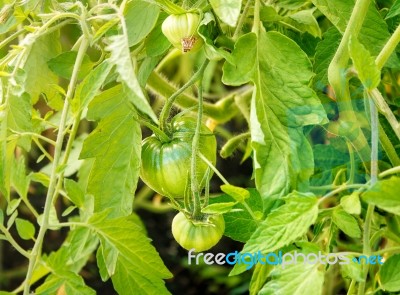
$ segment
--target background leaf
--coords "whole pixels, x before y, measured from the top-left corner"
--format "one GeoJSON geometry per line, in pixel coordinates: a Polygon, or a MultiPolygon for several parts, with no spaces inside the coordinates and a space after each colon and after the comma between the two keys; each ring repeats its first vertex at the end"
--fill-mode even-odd
{"type": "Polygon", "coordinates": [[[219,18],[225,23],[232,27],[236,26],[236,24],[240,14],[242,2],[242,0],[210,0],[210,3],[213,9],[219,18]]]}
{"type": "Polygon", "coordinates": [[[380,283],[382,287],[383,290],[391,292],[396,292],[400,291],[400,272],[399,274],[398,270],[400,267],[400,254],[397,254],[390,257],[385,262],[381,267],[379,274],[380,276],[380,283]]]}

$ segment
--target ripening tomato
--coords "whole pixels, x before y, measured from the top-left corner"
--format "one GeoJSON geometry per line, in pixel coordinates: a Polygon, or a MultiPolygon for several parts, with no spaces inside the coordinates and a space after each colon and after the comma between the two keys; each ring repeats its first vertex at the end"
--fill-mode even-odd
{"type": "Polygon", "coordinates": [[[202,38],[198,35],[197,30],[201,20],[199,14],[189,12],[191,13],[177,14],[173,14],[168,16],[164,21],[162,25],[162,32],[167,38],[173,46],[183,51],[184,52],[195,51],[201,48],[203,42],[202,38]]]}
{"type": "MultiPolygon", "coordinates": [[[[170,139],[166,141],[159,138],[155,135],[149,137],[143,140],[141,157],[142,161],[140,174],[143,181],[151,188],[160,194],[173,198],[182,198],[185,194],[187,185],[190,185],[190,177],[192,150],[192,141],[196,126],[196,119],[189,117],[180,117],[173,120],[170,139]]],[[[209,161],[215,165],[216,159],[216,139],[213,133],[203,124],[201,127],[201,134],[199,144],[199,152],[203,154],[209,161]]],[[[197,182],[201,182],[206,173],[208,166],[204,161],[197,157],[197,182]]]]}
{"type": "Polygon", "coordinates": [[[222,215],[209,215],[206,219],[206,223],[197,224],[189,219],[180,211],[174,218],[172,224],[172,232],[175,239],[181,246],[187,250],[195,249],[196,252],[202,252],[207,250],[211,248],[217,244],[222,237],[225,229],[225,223],[224,219],[222,215]]]}

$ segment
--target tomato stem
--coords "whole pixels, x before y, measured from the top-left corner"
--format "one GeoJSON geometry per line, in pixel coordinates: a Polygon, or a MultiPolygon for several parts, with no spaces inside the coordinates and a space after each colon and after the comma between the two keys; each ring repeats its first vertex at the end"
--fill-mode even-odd
{"type": "Polygon", "coordinates": [[[185,90],[191,86],[197,81],[204,71],[206,67],[208,64],[208,60],[206,59],[197,72],[192,76],[190,80],[168,98],[160,114],[160,127],[162,131],[168,130],[167,129],[167,127],[169,115],[173,105],[177,97],[182,94],[185,90]]]}
{"type": "Polygon", "coordinates": [[[199,79],[198,94],[198,105],[197,122],[195,131],[192,142],[191,172],[190,174],[191,184],[191,193],[193,198],[192,215],[195,220],[199,220],[201,217],[201,202],[200,198],[201,192],[199,188],[199,184],[197,178],[197,162],[199,151],[199,143],[200,139],[202,122],[203,110],[203,81],[204,71],[208,63],[208,59],[207,58],[196,74],[196,79],[199,79]]]}

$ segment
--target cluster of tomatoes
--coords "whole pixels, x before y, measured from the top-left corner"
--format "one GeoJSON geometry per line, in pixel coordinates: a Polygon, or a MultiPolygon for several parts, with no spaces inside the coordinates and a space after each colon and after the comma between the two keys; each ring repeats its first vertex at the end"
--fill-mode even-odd
{"type": "MultiPolygon", "coordinates": [[[[187,192],[191,193],[187,183],[190,183],[191,159],[193,155],[192,148],[192,140],[194,135],[197,122],[194,118],[185,116],[173,119],[170,125],[170,130],[166,131],[168,139],[159,137],[155,134],[145,139],[142,144],[142,154],[141,177],[144,182],[156,192],[173,200],[181,201],[187,192]]],[[[209,249],[219,242],[224,232],[225,226],[223,215],[216,215],[202,214],[196,218],[190,216],[190,212],[182,211],[177,214],[173,220],[172,225],[172,232],[175,239],[183,248],[189,250],[194,248],[196,252],[201,252],[209,249]]],[[[211,163],[215,164],[216,160],[216,139],[214,135],[206,125],[202,124],[200,133],[199,150],[196,152],[203,154],[211,163]]],[[[204,179],[209,166],[196,155],[196,178],[199,183],[204,179]]]]}

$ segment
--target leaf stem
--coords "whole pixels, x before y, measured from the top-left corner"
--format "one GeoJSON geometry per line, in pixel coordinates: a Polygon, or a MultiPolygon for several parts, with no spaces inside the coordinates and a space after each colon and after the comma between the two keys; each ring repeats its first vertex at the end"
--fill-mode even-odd
{"type": "Polygon", "coordinates": [[[70,81],[65,99],[60,121],[56,142],[54,157],[48,190],[47,192],[43,215],[43,222],[38,234],[36,241],[32,250],[29,262],[28,270],[25,281],[24,291],[23,295],[29,295],[30,291],[30,282],[33,275],[33,272],[40,255],[42,245],[45,234],[49,226],[49,220],[50,212],[56,190],[58,174],[57,170],[59,166],[64,138],[64,132],[66,125],[68,114],[69,102],[73,95],[75,88],[79,71],[86,51],[88,46],[88,40],[84,37],[80,46],[73,70],[72,76],[70,81]]]}
{"type": "Polygon", "coordinates": [[[246,3],[244,8],[242,14],[241,14],[236,27],[232,38],[233,40],[237,40],[237,38],[238,38],[244,23],[247,17],[247,15],[249,11],[250,6],[252,2],[251,0],[248,0],[246,3]]]}
{"type": "Polygon", "coordinates": [[[255,0],[254,7],[254,20],[253,24],[252,31],[253,32],[258,36],[259,35],[260,25],[260,0],[255,0]]]}
{"type": "Polygon", "coordinates": [[[400,25],[399,25],[391,36],[375,60],[375,62],[379,69],[381,69],[385,64],[395,50],[400,41],[400,25]]]}
{"type": "Polygon", "coordinates": [[[379,125],[379,136],[380,142],[389,159],[393,166],[400,166],[400,159],[392,143],[388,137],[385,131],[381,125],[380,123],[379,125]]]}
{"type": "Polygon", "coordinates": [[[397,173],[400,173],[400,166],[396,166],[396,167],[391,168],[379,174],[379,178],[383,178],[389,175],[397,173]]]}
{"type": "Polygon", "coordinates": [[[4,234],[7,239],[8,242],[22,255],[29,259],[30,258],[30,254],[21,247],[15,240],[6,228],[1,224],[0,225],[0,231],[4,234]]]}

